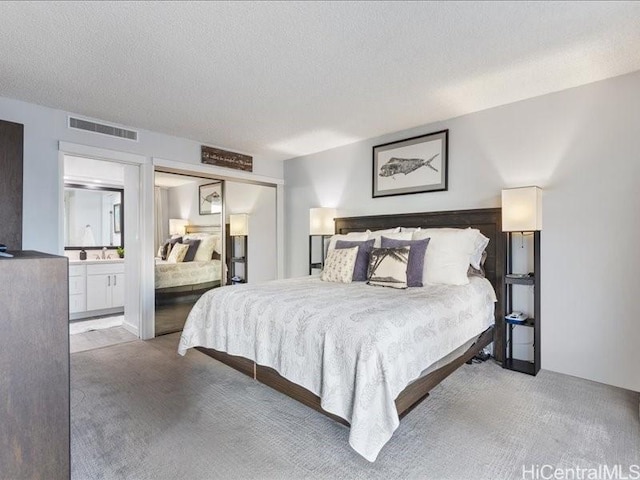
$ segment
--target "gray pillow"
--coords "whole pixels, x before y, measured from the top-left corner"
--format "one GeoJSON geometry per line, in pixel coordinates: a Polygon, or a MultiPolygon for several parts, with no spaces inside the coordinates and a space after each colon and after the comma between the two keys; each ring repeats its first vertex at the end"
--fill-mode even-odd
{"type": "Polygon", "coordinates": [[[408,287],[423,287],[423,270],[426,251],[430,238],[426,238],[421,240],[397,240],[382,236],[381,245],[384,248],[394,248],[407,246],[411,246],[407,269],[407,283],[408,287]]]}
{"type": "Polygon", "coordinates": [[[359,247],[358,250],[356,261],[353,273],[352,281],[366,281],[367,277],[370,253],[376,240],[372,239],[365,241],[352,241],[338,240],[335,245],[335,249],[342,249],[346,248],[359,247]]]}
{"type": "Polygon", "coordinates": [[[188,240],[184,240],[184,244],[188,244],[189,248],[183,260],[183,262],[191,262],[194,260],[198,247],[202,240],[198,239],[190,239],[188,240]]]}
{"type": "Polygon", "coordinates": [[[172,248],[173,248],[176,243],[182,243],[182,236],[178,236],[180,237],[171,238],[166,241],[163,246],[161,258],[165,261],[168,257],[172,248]]]}

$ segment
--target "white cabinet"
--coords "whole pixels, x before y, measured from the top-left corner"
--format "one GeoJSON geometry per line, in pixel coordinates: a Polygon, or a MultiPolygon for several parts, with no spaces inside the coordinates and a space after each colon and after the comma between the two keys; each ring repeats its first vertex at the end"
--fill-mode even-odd
{"type": "Polygon", "coordinates": [[[86,305],[86,265],[71,265],[69,268],[69,308],[70,314],[73,314],[87,310],[86,305]]]}
{"type": "Polygon", "coordinates": [[[69,299],[71,319],[83,318],[108,313],[115,313],[124,307],[124,286],[125,282],[124,265],[123,261],[87,261],[87,264],[72,264],[69,268],[69,299]]]}
{"type": "Polygon", "coordinates": [[[99,310],[124,306],[124,264],[120,263],[111,263],[107,264],[95,264],[87,265],[87,310],[99,310]]]}

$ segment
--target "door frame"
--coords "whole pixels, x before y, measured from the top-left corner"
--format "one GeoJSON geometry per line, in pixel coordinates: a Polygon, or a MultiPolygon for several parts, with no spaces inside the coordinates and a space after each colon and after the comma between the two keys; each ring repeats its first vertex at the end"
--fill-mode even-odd
{"type": "MultiPolygon", "coordinates": [[[[149,282],[142,274],[143,244],[143,237],[139,232],[143,232],[144,192],[145,188],[144,171],[150,167],[150,162],[148,158],[142,155],[61,141],[58,146],[59,190],[59,218],[64,219],[64,156],[68,155],[122,164],[138,168],[138,182],[140,186],[137,192],[132,192],[137,198],[127,206],[128,215],[124,217],[133,216],[137,221],[132,222],[139,228],[133,229],[125,229],[125,241],[129,255],[125,255],[125,271],[129,279],[139,279],[139,281],[132,281],[128,282],[124,308],[125,314],[125,321],[123,326],[140,338],[144,338],[149,333],[145,331],[145,318],[152,314],[143,300],[144,299],[145,283],[149,282]]],[[[60,221],[59,226],[59,253],[64,256],[64,222],[60,221]]],[[[125,179],[125,196],[127,188],[125,179]]]]}

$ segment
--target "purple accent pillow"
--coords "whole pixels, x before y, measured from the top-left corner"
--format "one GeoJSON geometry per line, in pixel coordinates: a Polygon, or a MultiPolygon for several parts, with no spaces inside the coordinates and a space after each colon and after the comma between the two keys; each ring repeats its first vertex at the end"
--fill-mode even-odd
{"type": "Polygon", "coordinates": [[[423,287],[423,270],[426,251],[430,238],[428,238],[421,240],[397,240],[382,236],[381,241],[382,248],[395,248],[399,247],[410,246],[409,258],[407,268],[407,283],[408,287],[423,287]]]}
{"type": "Polygon", "coordinates": [[[189,246],[187,252],[184,257],[183,262],[191,262],[194,260],[198,247],[202,240],[198,239],[191,239],[183,242],[184,244],[188,244],[189,246]]]}
{"type": "Polygon", "coordinates": [[[354,281],[367,281],[367,275],[370,253],[374,245],[375,239],[363,241],[350,241],[338,240],[335,245],[335,249],[342,249],[355,247],[359,247],[354,268],[352,279],[354,281]]]}

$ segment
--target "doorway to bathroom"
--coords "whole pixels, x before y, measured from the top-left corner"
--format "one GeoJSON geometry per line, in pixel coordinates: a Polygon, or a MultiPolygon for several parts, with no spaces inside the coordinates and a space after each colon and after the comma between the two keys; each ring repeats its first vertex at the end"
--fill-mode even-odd
{"type": "Polygon", "coordinates": [[[127,309],[126,293],[128,288],[137,288],[131,281],[132,262],[127,262],[127,248],[135,239],[135,229],[128,233],[127,228],[136,227],[130,220],[137,219],[138,190],[131,188],[138,183],[139,174],[137,166],[104,160],[72,155],[63,155],[63,221],[64,253],[69,259],[69,273],[70,347],[71,353],[137,340],[139,336],[139,318],[127,309]]]}

